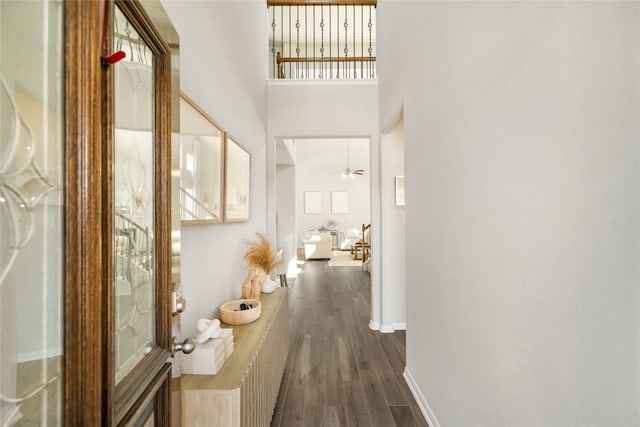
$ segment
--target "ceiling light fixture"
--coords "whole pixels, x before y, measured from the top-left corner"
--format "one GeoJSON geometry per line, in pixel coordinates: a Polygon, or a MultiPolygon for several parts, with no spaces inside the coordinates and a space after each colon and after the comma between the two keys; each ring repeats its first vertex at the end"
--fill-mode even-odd
{"type": "Polygon", "coordinates": [[[347,168],[342,171],[342,178],[345,179],[354,179],[356,175],[363,175],[364,171],[363,169],[351,169],[350,166],[350,150],[349,139],[347,139],[347,168]]]}

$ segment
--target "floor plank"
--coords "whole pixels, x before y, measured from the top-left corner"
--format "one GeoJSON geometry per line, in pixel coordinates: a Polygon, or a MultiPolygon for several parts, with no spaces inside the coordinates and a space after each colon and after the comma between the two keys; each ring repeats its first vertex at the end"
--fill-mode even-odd
{"type": "Polygon", "coordinates": [[[403,351],[398,349],[393,339],[392,334],[381,334],[378,339],[381,347],[390,363],[393,371],[395,371],[396,379],[403,380],[403,371],[406,363],[403,351]]]}
{"type": "Polygon", "coordinates": [[[350,427],[369,427],[373,424],[371,418],[365,398],[365,391],[363,385],[358,379],[354,381],[346,381],[345,386],[346,404],[348,409],[347,414],[347,422],[350,427]]]}
{"type": "Polygon", "coordinates": [[[304,264],[289,295],[290,315],[290,350],[271,427],[336,427],[377,426],[384,427],[403,426],[428,427],[402,375],[404,370],[406,334],[402,330],[389,335],[369,330],[371,290],[369,274],[356,267],[329,267],[326,261],[312,261],[304,264]]]}
{"type": "Polygon", "coordinates": [[[410,408],[407,406],[397,406],[393,405],[389,407],[392,414],[393,419],[397,427],[417,427],[417,426],[410,408]]]}

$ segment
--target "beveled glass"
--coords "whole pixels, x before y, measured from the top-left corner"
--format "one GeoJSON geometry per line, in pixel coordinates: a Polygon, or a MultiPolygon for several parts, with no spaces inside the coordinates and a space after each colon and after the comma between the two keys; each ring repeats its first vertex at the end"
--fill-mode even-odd
{"type": "Polygon", "coordinates": [[[114,50],[122,50],[127,54],[123,60],[114,64],[114,93],[113,202],[114,209],[113,228],[113,244],[115,327],[115,379],[118,384],[153,348],[156,342],[155,317],[155,277],[154,264],[155,197],[154,74],[154,61],[152,51],[117,6],[114,15],[114,50]]]}

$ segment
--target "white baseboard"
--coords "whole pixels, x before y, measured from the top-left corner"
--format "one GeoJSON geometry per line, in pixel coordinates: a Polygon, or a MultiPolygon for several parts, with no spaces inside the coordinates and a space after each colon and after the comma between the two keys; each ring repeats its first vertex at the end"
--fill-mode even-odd
{"type": "Polygon", "coordinates": [[[417,404],[425,418],[430,427],[441,427],[435,415],[428,404],[424,396],[415,381],[408,368],[405,367],[403,375],[408,386],[417,403],[417,404]]]}
{"type": "Polygon", "coordinates": [[[377,330],[383,333],[392,333],[397,330],[406,330],[406,323],[397,322],[389,324],[383,324],[370,322],[369,327],[373,330],[377,330]]]}
{"type": "Polygon", "coordinates": [[[393,324],[382,324],[380,327],[380,332],[385,333],[393,333],[395,329],[394,328],[392,325],[393,324]]]}

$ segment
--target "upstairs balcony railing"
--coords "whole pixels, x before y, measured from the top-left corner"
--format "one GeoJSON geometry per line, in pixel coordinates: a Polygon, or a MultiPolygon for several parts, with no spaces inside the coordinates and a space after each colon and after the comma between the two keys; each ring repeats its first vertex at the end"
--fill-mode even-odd
{"type": "Polygon", "coordinates": [[[269,44],[271,60],[270,79],[316,80],[345,79],[376,79],[376,0],[268,0],[270,25],[269,44]]]}
{"type": "Polygon", "coordinates": [[[219,220],[220,218],[204,204],[198,200],[184,188],[181,185],[180,190],[180,196],[181,218],[183,220],[219,220]]]}

